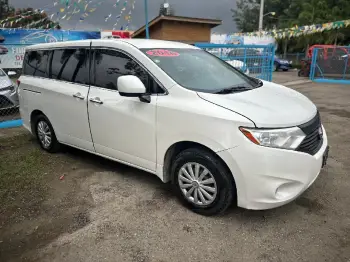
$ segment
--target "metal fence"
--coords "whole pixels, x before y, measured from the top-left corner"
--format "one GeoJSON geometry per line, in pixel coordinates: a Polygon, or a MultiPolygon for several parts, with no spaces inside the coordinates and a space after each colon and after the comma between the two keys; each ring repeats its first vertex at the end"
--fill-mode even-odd
{"type": "Polygon", "coordinates": [[[274,61],[275,49],[273,45],[243,45],[221,44],[200,43],[196,43],[195,46],[199,47],[211,53],[247,74],[264,80],[271,81],[272,77],[273,65],[274,61]]]}
{"type": "Polygon", "coordinates": [[[335,47],[315,48],[313,51],[311,63],[310,75],[310,79],[316,82],[333,83],[350,84],[350,47],[340,46],[333,46],[335,47]]]}
{"type": "Polygon", "coordinates": [[[26,44],[12,44],[8,45],[1,43],[0,46],[0,112],[0,128],[5,128],[17,126],[21,125],[19,110],[19,104],[18,95],[17,84],[16,82],[20,75],[25,51],[26,44]]]}

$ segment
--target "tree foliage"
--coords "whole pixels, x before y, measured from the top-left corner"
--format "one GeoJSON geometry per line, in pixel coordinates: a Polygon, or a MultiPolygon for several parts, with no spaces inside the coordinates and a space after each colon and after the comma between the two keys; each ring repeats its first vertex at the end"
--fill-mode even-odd
{"type": "Polygon", "coordinates": [[[40,12],[32,8],[16,9],[16,10],[8,4],[8,0],[0,0],[0,20],[3,21],[0,26],[0,27],[11,28],[51,28],[60,29],[60,25],[56,22],[52,21],[45,12],[40,12]]]}

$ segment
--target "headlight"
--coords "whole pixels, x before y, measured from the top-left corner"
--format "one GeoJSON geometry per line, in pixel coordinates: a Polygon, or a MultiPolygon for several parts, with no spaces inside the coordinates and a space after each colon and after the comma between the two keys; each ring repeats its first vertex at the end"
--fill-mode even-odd
{"type": "Polygon", "coordinates": [[[14,86],[12,85],[4,88],[0,88],[0,91],[9,91],[14,92],[16,90],[14,86]]]}
{"type": "Polygon", "coordinates": [[[258,145],[268,147],[288,149],[296,149],[301,143],[306,136],[300,128],[296,127],[280,129],[260,129],[246,128],[240,127],[240,131],[252,142],[258,145]]]}
{"type": "Polygon", "coordinates": [[[294,61],[289,61],[290,64],[294,63],[292,62],[294,61]]]}

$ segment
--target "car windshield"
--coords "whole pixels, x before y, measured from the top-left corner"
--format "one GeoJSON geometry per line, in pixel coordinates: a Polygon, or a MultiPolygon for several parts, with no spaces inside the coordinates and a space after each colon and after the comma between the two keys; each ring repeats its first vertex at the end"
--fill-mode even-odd
{"type": "Polygon", "coordinates": [[[0,77],[6,76],[5,72],[1,69],[0,70],[0,77]]]}
{"type": "Polygon", "coordinates": [[[188,89],[195,91],[211,93],[216,93],[224,89],[235,87],[242,87],[242,89],[252,88],[256,87],[257,83],[225,62],[201,49],[185,49],[172,48],[168,49],[141,49],[150,59],[180,85],[188,89]]]}

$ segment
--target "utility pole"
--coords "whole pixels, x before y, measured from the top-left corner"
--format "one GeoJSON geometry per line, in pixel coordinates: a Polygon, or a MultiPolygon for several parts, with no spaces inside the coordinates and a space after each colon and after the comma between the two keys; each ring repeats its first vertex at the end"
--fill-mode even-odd
{"type": "Polygon", "coordinates": [[[148,14],[148,0],[144,0],[145,10],[144,8],[145,14],[145,25],[146,35],[146,39],[149,39],[149,29],[148,14]]]}
{"type": "Polygon", "coordinates": [[[264,8],[264,0],[261,0],[260,7],[259,23],[259,31],[262,31],[263,29],[263,24],[264,8]]]}

